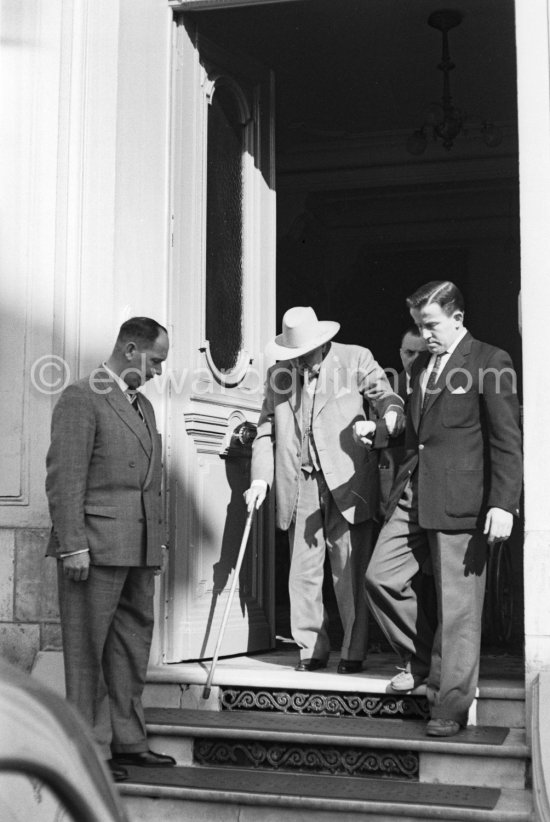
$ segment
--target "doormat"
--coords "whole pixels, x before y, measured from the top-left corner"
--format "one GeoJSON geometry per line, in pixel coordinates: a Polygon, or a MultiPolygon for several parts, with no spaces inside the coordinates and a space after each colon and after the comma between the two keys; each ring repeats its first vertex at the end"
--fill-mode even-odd
{"type": "Polygon", "coordinates": [[[348,777],[335,777],[258,772],[250,769],[236,769],[209,767],[177,767],[169,769],[144,769],[128,767],[129,780],[117,786],[121,793],[133,793],[132,785],[139,786],[139,795],[147,795],[147,785],[151,790],[151,796],[163,796],[168,791],[173,798],[198,799],[247,804],[292,806],[295,797],[301,808],[308,807],[336,810],[368,810],[371,804],[391,805],[456,807],[492,810],[499,800],[501,790],[493,788],[433,784],[383,779],[356,779],[348,777]]]}

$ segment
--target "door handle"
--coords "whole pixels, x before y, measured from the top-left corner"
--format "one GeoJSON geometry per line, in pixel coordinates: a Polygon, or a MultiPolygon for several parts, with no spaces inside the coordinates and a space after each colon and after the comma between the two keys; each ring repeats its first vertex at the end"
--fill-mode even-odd
{"type": "Polygon", "coordinates": [[[252,454],[252,445],[257,433],[257,426],[249,421],[245,421],[238,424],[231,433],[228,433],[223,440],[219,455],[222,459],[235,458],[246,458],[250,459],[252,454]]]}

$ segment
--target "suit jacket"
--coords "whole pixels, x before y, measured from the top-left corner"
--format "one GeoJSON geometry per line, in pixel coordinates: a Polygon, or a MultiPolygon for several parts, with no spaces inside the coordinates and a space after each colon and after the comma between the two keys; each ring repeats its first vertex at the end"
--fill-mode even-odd
{"type": "MultiPolygon", "coordinates": [[[[392,405],[402,414],[402,400],[392,392],[387,378],[369,350],[358,346],[332,343],[321,365],[316,388],[312,421],[313,437],[321,468],[328,486],[339,509],[349,523],[361,522],[376,516],[378,501],[377,455],[353,439],[353,423],[366,418],[362,399],[367,390],[378,384],[384,386],[384,394],[376,404],[380,417],[392,405]]],[[[286,530],[290,526],[296,502],[301,462],[302,426],[300,403],[301,393],[299,372],[288,362],[280,362],[268,370],[265,394],[252,455],[252,479],[263,479],[271,486],[275,477],[275,485],[278,527],[286,530]]]]}
{"type": "Polygon", "coordinates": [[[161,439],[157,431],[152,404],[141,394],[139,401],[147,426],[141,419],[113,379],[102,369],[94,374],[68,387],[61,396],[53,412],[50,447],[48,452],[46,488],[53,527],[47,553],[52,555],[89,548],[92,565],[158,566],[161,562],[162,524],[161,487],[161,439]]]}
{"type": "MultiPolygon", "coordinates": [[[[403,431],[400,435],[390,440],[386,446],[381,448],[378,459],[380,498],[379,504],[381,519],[385,518],[389,500],[391,496],[391,492],[398,468],[405,454],[405,432],[403,431]]],[[[408,404],[406,372],[404,370],[399,373],[396,387],[397,393],[403,401],[405,412],[408,404]]],[[[387,437],[386,428],[384,420],[376,420],[377,428],[373,446],[378,447],[383,437],[387,437]]]]}
{"type": "Polygon", "coordinates": [[[417,470],[418,488],[418,521],[422,528],[440,530],[468,530],[482,526],[488,508],[497,507],[518,515],[522,481],[522,458],[518,400],[516,390],[516,377],[509,355],[502,350],[476,340],[468,332],[449,358],[437,382],[437,392],[429,396],[422,413],[421,379],[430,359],[429,351],[421,353],[414,363],[411,376],[412,394],[408,405],[405,441],[405,457],[399,469],[388,506],[387,518],[391,517],[409,477],[417,470]]]}

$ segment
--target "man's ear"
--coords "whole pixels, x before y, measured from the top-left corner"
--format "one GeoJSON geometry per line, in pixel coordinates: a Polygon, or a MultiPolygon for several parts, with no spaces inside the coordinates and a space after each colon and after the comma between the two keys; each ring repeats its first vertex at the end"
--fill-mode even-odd
{"type": "Polygon", "coordinates": [[[125,344],[124,351],[124,355],[128,361],[132,360],[137,348],[136,344],[131,341],[125,344]]]}
{"type": "Polygon", "coordinates": [[[456,310],[452,315],[455,320],[458,324],[459,325],[463,325],[464,319],[464,314],[461,310],[456,310]]]}

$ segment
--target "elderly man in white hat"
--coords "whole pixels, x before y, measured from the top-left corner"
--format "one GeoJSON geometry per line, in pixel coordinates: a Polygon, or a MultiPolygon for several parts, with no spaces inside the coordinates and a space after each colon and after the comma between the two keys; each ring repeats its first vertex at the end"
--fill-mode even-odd
{"type": "Polygon", "coordinates": [[[278,362],[268,370],[265,396],[253,449],[251,486],[245,494],[248,510],[260,507],[275,478],[277,526],[289,532],[291,558],[289,581],[292,635],[300,649],[299,672],[326,668],[330,650],[327,621],[322,595],[324,560],[328,550],[335,593],[344,631],[338,672],[343,674],[360,672],[366,655],[368,619],[363,589],[365,572],[372,551],[378,492],[377,459],[372,449],[374,423],[366,420],[364,407],[370,394],[378,416],[385,420],[387,431],[377,430],[375,447],[388,445],[388,436],[399,433],[403,425],[403,402],[391,389],[384,372],[367,348],[330,342],[340,328],[337,322],[319,321],[312,307],[293,307],[284,314],[283,331],[267,350],[278,362]]]}

